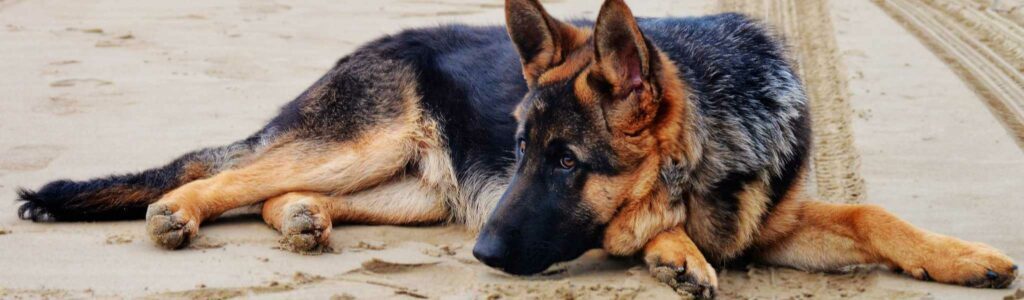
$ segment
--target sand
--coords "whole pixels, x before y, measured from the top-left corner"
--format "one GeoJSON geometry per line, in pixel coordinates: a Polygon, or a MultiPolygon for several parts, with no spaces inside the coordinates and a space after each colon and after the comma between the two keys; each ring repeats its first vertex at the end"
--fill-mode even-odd
{"type": "MultiPolygon", "coordinates": [[[[480,24],[501,24],[501,1],[437,0],[339,1],[160,1],[148,0],[94,1],[0,0],[0,143],[0,298],[284,298],[376,299],[387,298],[553,298],[643,299],[679,297],[675,292],[653,280],[637,258],[612,258],[598,250],[533,277],[515,277],[491,270],[472,259],[473,235],[457,227],[335,226],[330,250],[318,255],[297,255],[278,246],[279,235],[252,215],[238,215],[206,224],[190,248],[171,252],[152,245],[141,221],[65,224],[33,224],[16,219],[15,187],[36,187],[55,178],[79,179],[155,166],[191,149],[227,143],[251,133],[274,114],[276,108],[301,92],[343,55],[369,39],[404,28],[456,21],[480,24]]],[[[909,23],[893,18],[887,2],[833,1],[827,5],[783,0],[762,14],[768,22],[787,21],[781,30],[792,43],[810,35],[830,41],[791,45],[802,54],[801,70],[818,104],[816,129],[831,126],[840,134],[815,136],[835,154],[815,156],[815,187],[827,199],[880,204],[925,229],[990,244],[1024,262],[1024,197],[1019,192],[1024,183],[1024,156],[1005,120],[976,82],[984,76],[966,72],[909,23]],[[781,12],[809,5],[830,15],[781,12]]],[[[917,281],[876,268],[855,268],[844,274],[824,274],[755,266],[748,270],[727,270],[720,273],[720,293],[725,299],[762,298],[795,299],[854,297],[864,299],[975,298],[1000,299],[1022,288],[1020,280],[1007,290],[980,290],[917,281]]],[[[629,1],[638,16],[685,16],[720,11],[721,5],[711,0],[689,1],[629,1]]],[[[551,12],[562,17],[594,17],[598,1],[545,1],[551,12]]],[[[1004,1],[992,13],[1004,18],[999,28],[1019,29],[1023,9],[1013,10],[1014,1],[1004,1]]],[[[933,13],[944,24],[987,20],[933,13]]],[[[988,42],[993,54],[1012,58],[1014,48],[988,42]]],[[[768,2],[740,0],[732,2],[755,7],[768,2]]],[[[929,0],[930,5],[974,0],[929,0]]]]}
{"type": "MultiPolygon", "coordinates": [[[[883,9],[918,37],[948,64],[985,102],[1019,144],[1024,148],[1024,28],[1009,16],[988,5],[972,1],[929,0],[920,5],[902,0],[875,0],[883,9]]],[[[1016,8],[1024,7],[1024,1],[1007,1],[1011,3],[1016,2],[1016,8]]]]}
{"type": "Polygon", "coordinates": [[[860,203],[864,198],[864,180],[859,171],[860,164],[859,155],[853,144],[853,135],[851,125],[852,113],[842,61],[835,59],[839,53],[834,35],[828,1],[795,1],[727,0],[718,2],[717,10],[721,12],[741,12],[766,22],[775,34],[785,40],[790,48],[792,61],[805,86],[810,105],[811,118],[814,125],[813,137],[814,147],[811,169],[813,175],[809,177],[812,189],[808,192],[815,193],[822,201],[852,203],[860,203]]]}

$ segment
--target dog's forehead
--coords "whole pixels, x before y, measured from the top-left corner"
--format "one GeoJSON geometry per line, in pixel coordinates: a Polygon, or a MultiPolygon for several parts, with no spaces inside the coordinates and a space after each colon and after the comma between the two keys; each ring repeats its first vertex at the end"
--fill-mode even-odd
{"type": "Polygon", "coordinates": [[[594,116],[600,112],[591,111],[596,108],[581,104],[572,93],[571,83],[566,82],[559,87],[552,86],[537,90],[538,94],[534,100],[537,104],[529,104],[530,108],[524,121],[521,125],[522,129],[530,143],[543,147],[557,140],[561,144],[574,150],[579,155],[589,155],[585,153],[593,152],[607,142],[606,137],[601,131],[604,126],[603,120],[594,116]]]}
{"type": "Polygon", "coordinates": [[[537,86],[544,86],[572,80],[577,77],[582,73],[589,69],[594,59],[592,47],[592,43],[588,42],[581,47],[572,51],[566,58],[566,59],[557,65],[543,72],[537,79],[537,86]]]}
{"type": "Polygon", "coordinates": [[[574,127],[587,121],[584,117],[586,107],[581,106],[576,98],[568,81],[563,81],[543,86],[537,87],[534,92],[530,100],[526,121],[530,123],[531,128],[541,129],[547,131],[553,130],[558,131],[564,128],[574,127]]]}

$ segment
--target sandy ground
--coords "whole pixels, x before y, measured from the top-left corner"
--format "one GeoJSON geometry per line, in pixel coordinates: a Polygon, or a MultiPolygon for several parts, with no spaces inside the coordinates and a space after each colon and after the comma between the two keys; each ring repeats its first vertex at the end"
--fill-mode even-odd
{"type": "MultiPolygon", "coordinates": [[[[162,1],[148,0],[94,1],[0,0],[0,157],[0,298],[128,297],[165,298],[226,298],[242,296],[273,298],[477,298],[500,297],[641,299],[678,296],[653,280],[637,259],[607,257],[599,250],[535,277],[512,277],[488,269],[471,258],[473,235],[457,227],[336,226],[332,238],[333,252],[311,257],[280,250],[277,233],[253,216],[235,216],[204,226],[201,237],[189,250],[165,251],[150,244],[140,221],[84,224],[34,224],[16,220],[15,187],[34,187],[56,178],[78,179],[159,165],[190,149],[229,142],[245,136],[272,116],[277,107],[302,91],[341,56],[374,37],[408,27],[455,21],[499,25],[502,15],[500,1],[438,0],[344,1],[295,1],[284,4],[268,0],[162,1]]],[[[967,74],[880,7],[870,1],[834,1],[826,7],[834,29],[834,64],[811,63],[809,69],[827,65],[845,82],[837,92],[852,116],[848,121],[852,135],[843,151],[859,155],[859,164],[846,164],[841,171],[863,179],[858,201],[879,204],[921,226],[937,232],[991,244],[1024,262],[1024,195],[1024,154],[1008,130],[1007,118],[994,115],[990,99],[967,74]]],[[[1019,281],[1008,290],[979,290],[917,281],[876,269],[856,269],[846,274],[814,274],[785,269],[757,267],[747,270],[728,270],[720,273],[723,298],[959,298],[1000,299],[1023,287],[1019,281]]],[[[713,1],[629,1],[639,16],[679,16],[704,14],[721,8],[713,1]]],[[[546,4],[555,15],[594,17],[598,1],[566,0],[546,4]]],[[[1022,11],[1002,13],[1019,23],[1022,11]]]]}

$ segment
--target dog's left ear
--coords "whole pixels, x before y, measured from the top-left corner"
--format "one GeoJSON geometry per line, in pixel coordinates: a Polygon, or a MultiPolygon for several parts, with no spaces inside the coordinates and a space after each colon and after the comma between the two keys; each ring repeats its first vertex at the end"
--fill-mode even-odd
{"type": "Polygon", "coordinates": [[[591,72],[596,78],[606,83],[612,98],[602,104],[611,129],[630,135],[636,135],[652,122],[657,111],[658,102],[652,68],[658,55],[644,37],[631,11],[622,0],[606,0],[602,7],[594,27],[594,37],[595,63],[591,72]]]}
{"type": "Polygon", "coordinates": [[[520,56],[523,68],[524,77],[530,85],[534,85],[537,78],[546,70],[562,62],[567,54],[574,47],[585,42],[585,35],[575,26],[559,21],[548,14],[538,0],[506,0],[505,6],[507,31],[520,56]]]}

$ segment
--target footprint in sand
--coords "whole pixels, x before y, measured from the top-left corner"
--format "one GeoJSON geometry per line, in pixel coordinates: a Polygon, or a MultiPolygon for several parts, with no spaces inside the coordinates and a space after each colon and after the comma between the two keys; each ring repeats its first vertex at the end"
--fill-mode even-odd
{"type": "Polygon", "coordinates": [[[103,48],[112,47],[119,47],[124,46],[130,42],[128,41],[135,39],[135,36],[131,33],[123,34],[115,36],[111,36],[112,34],[105,31],[101,28],[90,28],[86,29],[70,27],[65,29],[68,31],[79,32],[109,37],[111,38],[104,40],[100,40],[95,43],[95,47],[103,48]]]}
{"type": "Polygon", "coordinates": [[[259,66],[246,57],[234,56],[221,56],[219,57],[211,57],[203,60],[213,65],[213,66],[204,70],[204,73],[209,76],[222,79],[231,79],[236,80],[249,79],[269,73],[268,70],[259,66]]]}
{"type": "Polygon", "coordinates": [[[62,65],[66,65],[77,64],[81,62],[77,60],[63,60],[59,61],[55,61],[48,64],[57,66],[62,65]]]}
{"type": "Polygon", "coordinates": [[[248,14],[269,14],[278,13],[290,10],[291,8],[290,6],[278,3],[274,1],[245,1],[240,8],[243,13],[248,14]]]}
{"type": "Polygon", "coordinates": [[[131,243],[134,239],[132,235],[125,233],[120,234],[108,235],[105,241],[105,244],[110,245],[115,245],[126,244],[131,243]]]}
{"type": "Polygon", "coordinates": [[[134,35],[130,33],[121,35],[109,40],[103,40],[96,42],[95,47],[103,48],[108,47],[117,47],[126,46],[130,41],[135,39],[134,35]]]}
{"type": "Polygon", "coordinates": [[[417,18],[426,17],[449,16],[457,16],[470,15],[482,12],[481,10],[444,10],[446,11],[426,12],[412,12],[402,13],[398,14],[398,18],[417,18]]]}
{"type": "Polygon", "coordinates": [[[46,167],[58,156],[66,149],[64,147],[52,145],[23,145],[10,148],[0,154],[0,170],[20,172],[33,171],[42,169],[46,167]]]}
{"type": "Polygon", "coordinates": [[[208,19],[205,15],[197,14],[189,14],[179,17],[183,19],[198,20],[204,20],[208,19]]]}
{"type": "Polygon", "coordinates": [[[69,27],[65,29],[67,30],[65,31],[75,31],[84,33],[95,34],[103,35],[105,33],[103,29],[101,28],[81,28],[69,27]]]}
{"type": "Polygon", "coordinates": [[[51,97],[44,103],[36,105],[33,109],[34,112],[48,113],[59,116],[65,116],[81,112],[81,105],[78,101],[67,96],[55,96],[51,97]]]}
{"type": "Polygon", "coordinates": [[[439,264],[441,261],[425,261],[403,262],[396,262],[378,258],[372,258],[361,263],[361,270],[363,270],[378,274],[387,274],[407,272],[408,271],[419,268],[433,266],[439,264]]]}
{"type": "Polygon", "coordinates": [[[103,80],[91,78],[85,78],[83,79],[67,79],[55,81],[50,84],[51,87],[69,87],[85,85],[100,86],[110,85],[114,83],[110,81],[103,80]]]}

